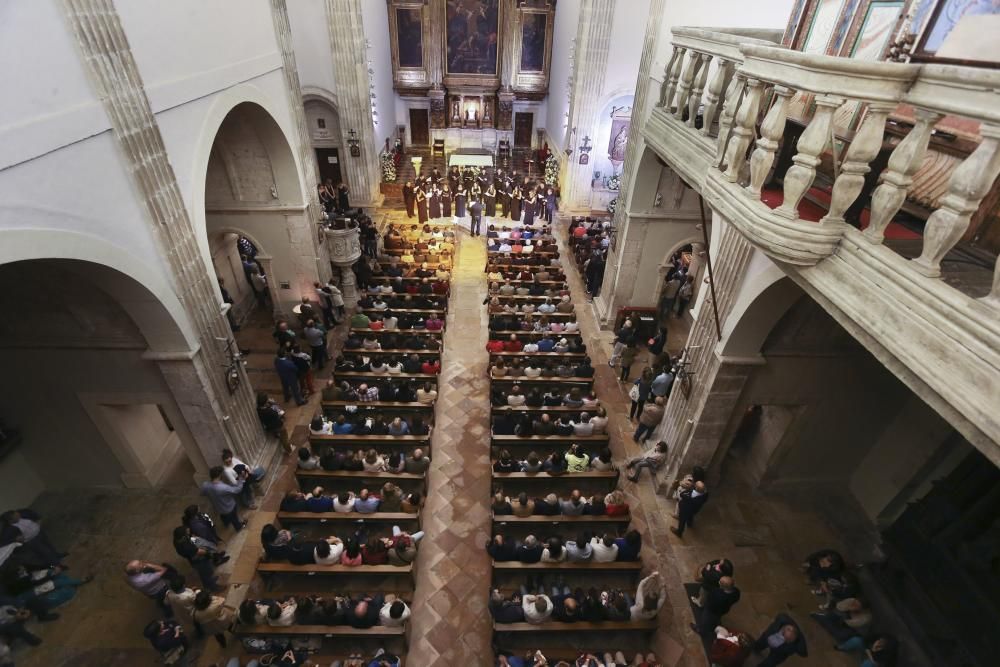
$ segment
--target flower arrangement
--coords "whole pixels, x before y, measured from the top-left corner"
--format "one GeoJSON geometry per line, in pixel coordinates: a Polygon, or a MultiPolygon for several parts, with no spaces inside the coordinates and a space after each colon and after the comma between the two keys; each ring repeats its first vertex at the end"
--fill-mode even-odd
{"type": "Polygon", "coordinates": [[[621,180],[619,174],[615,174],[607,179],[606,187],[610,190],[616,191],[620,189],[621,184],[621,180]]]}
{"type": "Polygon", "coordinates": [[[617,207],[617,197],[616,197],[610,201],[607,206],[607,210],[612,216],[615,212],[617,207]]]}
{"type": "Polygon", "coordinates": [[[396,161],[393,154],[389,152],[383,152],[380,156],[380,163],[382,174],[382,178],[383,182],[395,182],[397,179],[397,174],[396,161]]]}
{"type": "Polygon", "coordinates": [[[547,185],[554,186],[558,180],[559,164],[555,154],[550,154],[546,159],[544,167],[544,181],[547,185]]]}

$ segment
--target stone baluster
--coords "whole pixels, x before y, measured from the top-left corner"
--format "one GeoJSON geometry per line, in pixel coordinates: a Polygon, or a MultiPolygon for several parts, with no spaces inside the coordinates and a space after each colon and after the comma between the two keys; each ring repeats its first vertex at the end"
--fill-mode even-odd
{"type": "Polygon", "coordinates": [[[664,106],[669,113],[672,109],[672,103],[677,87],[681,71],[685,60],[685,56],[687,49],[682,47],[675,47],[674,54],[669,65],[667,74],[666,89],[664,97],[664,106]]]}
{"type": "Polygon", "coordinates": [[[743,165],[746,152],[754,133],[754,128],[762,99],[763,91],[763,82],[756,79],[747,79],[748,90],[746,96],[737,112],[731,138],[728,145],[725,162],[727,169],[724,176],[731,183],[736,183],[743,165]]]}
{"type": "Polygon", "coordinates": [[[660,96],[656,106],[661,107],[667,106],[668,102],[668,89],[671,73],[678,56],[678,49],[675,45],[672,49],[670,59],[664,68],[663,79],[660,88],[660,96]]]}
{"type": "Polygon", "coordinates": [[[886,168],[882,175],[882,182],[875,190],[872,197],[869,226],[863,232],[864,238],[874,244],[882,244],[885,230],[904,202],[908,188],[921,164],[935,125],[943,116],[942,114],[918,108],[916,112],[916,124],[892,152],[886,168]]]}
{"type": "Polygon", "coordinates": [[[949,182],[948,192],[941,200],[940,206],[927,220],[924,229],[924,242],[922,254],[913,260],[914,268],[927,277],[940,277],[940,262],[961,238],[969,226],[971,215],[976,211],[1000,172],[1000,125],[982,124],[980,131],[982,139],[978,147],[953,172],[949,182]]]}
{"type": "Polygon", "coordinates": [[[726,92],[720,119],[717,150],[717,160],[722,158],[728,144],[729,136],[741,92],[745,84],[746,80],[745,76],[738,72],[732,78],[726,92]]]}
{"type": "Polygon", "coordinates": [[[827,215],[820,220],[820,224],[844,222],[844,214],[857,198],[863,188],[865,176],[870,170],[869,164],[877,155],[882,143],[887,115],[896,108],[897,104],[871,103],[868,107],[865,118],[853,139],[844,157],[840,175],[836,177],[832,192],[830,207],[827,215]]]}
{"type": "Polygon", "coordinates": [[[760,135],[750,161],[750,182],[745,191],[755,199],[759,199],[764,181],[772,166],[777,148],[783,136],[787,114],[787,103],[793,93],[791,89],[783,86],[775,85],[773,89],[775,96],[774,102],[761,124],[760,135]]]}
{"type": "Polygon", "coordinates": [[[701,60],[699,72],[694,84],[691,95],[688,101],[688,114],[687,125],[692,128],[695,127],[695,121],[698,109],[702,99],[702,95],[706,84],[711,64],[712,58],[711,54],[701,54],[701,60]]]}
{"type": "Polygon", "coordinates": [[[683,117],[692,88],[694,80],[701,62],[701,58],[702,54],[692,51],[689,55],[681,74],[677,89],[677,103],[674,113],[675,117],[679,119],[683,117]]]}
{"type": "Polygon", "coordinates": [[[732,69],[732,63],[726,60],[718,59],[716,71],[709,84],[705,94],[705,107],[701,132],[704,136],[710,136],[711,128],[715,119],[715,114],[718,106],[718,102],[727,78],[730,74],[732,69]]]}
{"type": "Polygon", "coordinates": [[[843,103],[843,98],[831,95],[820,95],[815,100],[817,108],[812,119],[800,137],[797,146],[798,151],[793,158],[793,164],[788,170],[784,178],[784,202],[775,212],[789,219],[795,220],[798,216],[798,206],[802,198],[814,181],[816,174],[816,167],[821,161],[820,157],[831,139],[830,128],[834,111],[843,103]]]}
{"type": "Polygon", "coordinates": [[[992,287],[990,294],[980,300],[989,306],[1000,309],[1000,258],[998,258],[996,262],[992,287]]]}

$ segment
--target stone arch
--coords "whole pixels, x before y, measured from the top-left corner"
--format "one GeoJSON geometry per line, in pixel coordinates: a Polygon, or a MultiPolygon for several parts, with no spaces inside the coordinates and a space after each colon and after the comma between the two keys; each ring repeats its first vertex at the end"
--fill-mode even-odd
{"type": "Polygon", "coordinates": [[[341,167],[345,158],[344,133],[341,124],[339,103],[335,94],[323,88],[306,86],[303,90],[303,112],[305,116],[308,135],[307,140],[312,150],[312,155],[316,162],[316,174],[321,182],[329,178],[335,181],[342,181],[350,188],[347,170],[341,167]],[[335,166],[329,161],[335,157],[338,162],[335,166]],[[324,126],[319,128],[321,121],[324,126]]]}
{"type": "MultiPolygon", "coordinates": [[[[298,152],[293,149],[297,136],[286,108],[275,104],[256,86],[245,84],[221,93],[210,108],[202,131],[194,169],[195,190],[193,214],[205,263],[214,273],[219,258],[212,255],[220,248],[210,246],[210,240],[223,233],[236,233],[245,236],[264,252],[274,313],[282,317],[304,295],[310,293],[312,284],[318,277],[315,226],[308,217],[307,188],[315,185],[303,183],[303,171],[298,152]]],[[[254,293],[245,276],[240,276],[229,289],[241,312],[252,308],[254,293]]]]}
{"type": "Polygon", "coordinates": [[[736,359],[757,359],[768,336],[782,317],[805,293],[799,286],[773,263],[769,263],[762,271],[749,275],[723,327],[723,338],[719,348],[724,357],[736,359]]]}

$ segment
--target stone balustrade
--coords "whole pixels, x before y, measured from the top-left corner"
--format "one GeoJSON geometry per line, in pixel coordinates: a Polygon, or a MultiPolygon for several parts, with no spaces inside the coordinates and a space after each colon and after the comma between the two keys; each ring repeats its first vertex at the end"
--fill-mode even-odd
{"type": "Polygon", "coordinates": [[[989,295],[963,293],[941,280],[941,260],[960,242],[1000,171],[1000,71],[950,66],[870,62],[791,51],[753,36],[709,29],[675,28],[673,54],[666,69],[659,100],[641,129],[647,145],[705,198],[707,204],[828,307],[853,334],[993,459],[1000,460],[1000,425],[995,418],[995,398],[1000,388],[1000,265],[996,265],[989,295]],[[981,141],[950,173],[947,191],[925,222],[919,255],[907,260],[883,242],[887,228],[900,212],[913,179],[926,156],[935,125],[947,115],[978,122],[981,141]],[[863,231],[846,223],[843,217],[862,192],[867,174],[883,145],[887,119],[902,104],[910,110],[916,123],[893,148],[871,200],[868,225],[863,231]],[[762,200],[762,192],[785,137],[786,121],[795,103],[809,112],[781,184],[783,199],[774,209],[762,200]],[[817,221],[801,219],[798,207],[815,183],[821,159],[834,167],[827,214],[817,221]],[[861,119],[847,142],[834,135],[834,119],[852,115],[861,119]]]}

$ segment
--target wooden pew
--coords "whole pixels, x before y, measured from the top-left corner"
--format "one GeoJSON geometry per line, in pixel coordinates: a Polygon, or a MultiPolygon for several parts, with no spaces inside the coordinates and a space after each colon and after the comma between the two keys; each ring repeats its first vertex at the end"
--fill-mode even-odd
{"type": "Polygon", "coordinates": [[[573,570],[629,572],[640,572],[642,568],[641,561],[630,562],[618,561],[604,563],[590,561],[586,562],[534,563],[525,563],[509,561],[493,561],[493,570],[500,572],[562,570],[573,570]]]}
{"type": "Polygon", "coordinates": [[[277,520],[283,525],[300,524],[331,524],[338,525],[343,524],[355,527],[360,518],[366,523],[406,524],[411,525],[415,523],[420,526],[420,513],[405,513],[401,512],[393,513],[386,512],[366,513],[352,512],[348,513],[326,512],[322,513],[304,512],[289,512],[279,511],[276,516],[277,520]]]}
{"type": "Polygon", "coordinates": [[[649,633],[653,632],[659,627],[656,619],[649,621],[632,621],[614,622],[610,621],[598,622],[583,622],[565,623],[553,621],[539,624],[526,623],[516,623],[508,624],[494,623],[494,632],[499,634],[512,632],[521,633],[572,632],[584,633],[601,632],[624,632],[622,631],[649,633]]]}
{"type": "Polygon", "coordinates": [[[430,436],[355,435],[351,434],[341,435],[334,434],[326,435],[316,435],[310,434],[309,440],[310,444],[314,449],[326,446],[343,447],[354,449],[361,447],[367,449],[372,448],[378,450],[382,446],[407,451],[411,451],[416,448],[420,448],[430,453],[430,436]]]}
{"type": "Polygon", "coordinates": [[[238,623],[233,628],[234,634],[241,636],[278,636],[287,637],[317,635],[325,637],[370,637],[381,638],[406,637],[406,627],[388,627],[379,625],[365,629],[360,629],[344,625],[329,626],[297,625],[283,627],[264,625],[246,625],[238,623]]]}
{"type": "Polygon", "coordinates": [[[426,486],[426,478],[424,474],[406,473],[393,473],[389,472],[379,473],[360,471],[346,471],[304,470],[296,469],[296,477],[303,489],[311,489],[317,486],[321,486],[328,491],[349,486],[351,491],[364,487],[376,490],[380,488],[387,482],[391,482],[397,485],[405,491],[423,491],[426,486]]]}
{"type": "Polygon", "coordinates": [[[380,401],[365,402],[351,401],[323,401],[322,404],[324,411],[340,413],[348,406],[355,406],[358,411],[364,410],[369,411],[403,411],[426,412],[434,412],[434,404],[424,404],[416,402],[402,402],[380,401]]]}
{"type": "Polygon", "coordinates": [[[375,316],[383,316],[387,313],[400,314],[408,314],[427,315],[432,314],[445,315],[448,310],[444,308],[440,309],[424,309],[402,308],[390,308],[385,309],[367,308],[359,310],[370,317],[375,316]]]}
{"type": "Polygon", "coordinates": [[[346,380],[351,380],[365,382],[369,383],[374,381],[383,380],[412,380],[421,383],[430,382],[436,385],[438,374],[409,373],[383,374],[378,374],[370,372],[346,371],[334,371],[333,377],[335,381],[346,380]]]}
{"type": "Polygon", "coordinates": [[[506,377],[491,378],[492,383],[496,384],[543,385],[565,386],[568,388],[572,386],[584,386],[589,387],[594,383],[594,378],[573,377],[565,378],[547,377],[529,378],[525,376],[519,376],[515,377],[505,376],[506,377]]]}
{"type": "Polygon", "coordinates": [[[374,330],[367,328],[361,328],[351,327],[350,331],[355,332],[362,336],[371,335],[377,336],[382,336],[388,333],[408,335],[409,334],[416,334],[420,336],[426,336],[441,337],[444,331],[429,331],[425,329],[412,329],[374,330]]]}
{"type": "Polygon", "coordinates": [[[375,565],[348,566],[342,565],[319,565],[315,564],[303,565],[295,565],[285,562],[262,562],[258,563],[256,571],[266,580],[284,575],[299,576],[363,576],[404,577],[413,582],[413,566],[375,565]]]}
{"type": "Polygon", "coordinates": [[[548,412],[558,414],[578,414],[582,412],[596,413],[596,409],[588,409],[565,406],[537,407],[528,407],[492,406],[491,413],[494,417],[499,414],[524,412],[531,413],[544,413],[548,412]]]}
{"type": "Polygon", "coordinates": [[[519,338],[542,338],[547,335],[555,339],[562,337],[574,336],[578,337],[582,335],[581,332],[564,332],[557,334],[549,332],[529,332],[517,330],[491,330],[491,333],[495,334],[501,339],[508,338],[512,334],[516,334],[519,338]]]}
{"type": "Polygon", "coordinates": [[[622,516],[611,516],[603,515],[599,516],[587,515],[574,516],[562,515],[545,516],[541,515],[532,515],[528,517],[519,517],[512,515],[493,515],[494,525],[509,524],[513,525],[570,524],[591,524],[627,526],[631,520],[630,513],[622,516]]]}
{"type": "MultiPolygon", "coordinates": [[[[533,320],[538,320],[545,316],[549,321],[571,321],[577,318],[575,311],[567,313],[556,312],[552,313],[539,313],[535,312],[529,313],[533,320]]],[[[522,312],[514,313],[507,313],[502,311],[488,312],[489,317],[493,318],[513,315],[522,318],[526,315],[522,312]]]]}
{"type": "Polygon", "coordinates": [[[606,445],[609,441],[608,434],[585,436],[566,435],[534,436],[500,435],[491,435],[493,445],[499,447],[522,446],[543,446],[562,443],[567,444],[577,443],[585,445],[591,444],[599,446],[606,445]]]}
{"type": "Polygon", "coordinates": [[[493,471],[492,476],[494,482],[505,482],[509,480],[529,480],[550,483],[556,480],[609,480],[613,482],[617,481],[620,473],[616,470],[605,471],[567,472],[554,475],[546,472],[531,473],[527,472],[517,472],[505,473],[493,471]]]}

